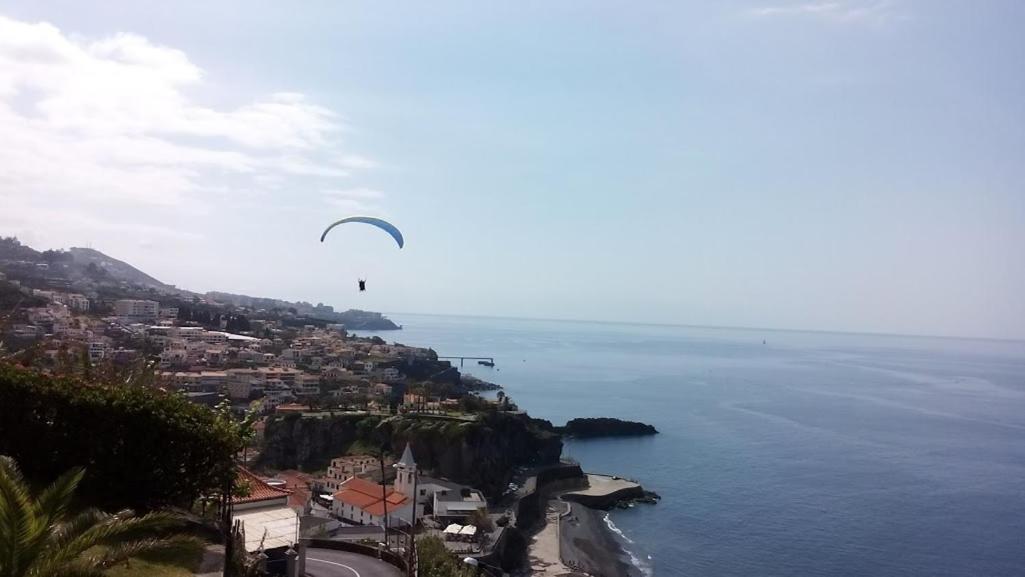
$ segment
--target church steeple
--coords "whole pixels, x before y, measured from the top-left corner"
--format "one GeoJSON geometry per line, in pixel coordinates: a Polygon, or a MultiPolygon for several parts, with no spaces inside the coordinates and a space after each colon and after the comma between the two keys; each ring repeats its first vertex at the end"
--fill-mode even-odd
{"type": "Polygon", "coordinates": [[[415,499],[415,495],[413,495],[417,470],[417,466],[413,457],[410,444],[408,442],[399,461],[395,464],[396,470],[396,477],[394,485],[395,491],[402,493],[410,497],[415,499]]]}

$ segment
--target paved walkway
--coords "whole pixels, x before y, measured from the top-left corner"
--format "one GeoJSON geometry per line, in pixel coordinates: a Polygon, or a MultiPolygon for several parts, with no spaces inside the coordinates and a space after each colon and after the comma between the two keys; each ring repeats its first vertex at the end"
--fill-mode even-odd
{"type": "Polygon", "coordinates": [[[194,574],[197,577],[219,577],[223,574],[224,556],[224,548],[222,545],[210,544],[205,547],[202,559],[198,568],[194,574]]]}

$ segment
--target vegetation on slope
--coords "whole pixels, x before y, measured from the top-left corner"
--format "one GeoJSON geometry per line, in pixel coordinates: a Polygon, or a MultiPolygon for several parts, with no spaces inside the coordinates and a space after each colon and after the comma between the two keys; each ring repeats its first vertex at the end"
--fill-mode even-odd
{"type": "Polygon", "coordinates": [[[188,505],[201,495],[215,492],[234,478],[234,455],[243,445],[241,425],[229,415],[190,403],[178,394],[165,392],[146,385],[108,381],[100,382],[82,377],[52,377],[0,362],[0,453],[14,457],[30,481],[44,482],[73,467],[86,467],[88,472],[81,482],[80,495],[89,503],[110,510],[125,508],[144,510],[177,505],[188,505]]]}

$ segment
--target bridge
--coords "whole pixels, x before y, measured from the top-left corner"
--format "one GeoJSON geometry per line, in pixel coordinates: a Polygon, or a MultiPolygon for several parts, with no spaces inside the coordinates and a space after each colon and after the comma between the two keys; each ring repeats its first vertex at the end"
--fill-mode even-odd
{"type": "Polygon", "coordinates": [[[494,365],[494,357],[481,357],[459,356],[439,356],[437,357],[439,360],[452,359],[459,359],[460,363],[460,367],[464,366],[464,360],[484,360],[488,361],[494,365]]]}

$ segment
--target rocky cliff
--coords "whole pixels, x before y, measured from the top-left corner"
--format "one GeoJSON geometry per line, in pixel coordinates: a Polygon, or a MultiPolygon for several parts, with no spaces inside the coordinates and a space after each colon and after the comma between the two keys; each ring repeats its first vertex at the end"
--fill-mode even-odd
{"type": "Polygon", "coordinates": [[[288,415],[271,417],[267,423],[259,465],[275,469],[296,468],[309,471],[324,470],[331,458],[350,453],[377,449],[383,441],[390,452],[397,457],[408,441],[411,445],[417,462],[424,472],[481,488],[491,497],[500,494],[517,466],[556,463],[561,452],[562,441],[547,422],[532,419],[522,414],[491,412],[470,421],[427,415],[408,415],[388,417],[357,415],[316,416],[288,415]]]}
{"type": "Polygon", "coordinates": [[[634,436],[653,435],[658,433],[654,426],[640,422],[626,421],[614,418],[578,418],[570,420],[564,427],[555,428],[558,432],[570,437],[579,438],[611,437],[618,436],[634,436]]]}

